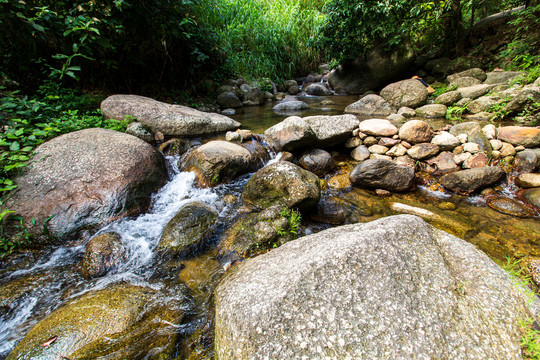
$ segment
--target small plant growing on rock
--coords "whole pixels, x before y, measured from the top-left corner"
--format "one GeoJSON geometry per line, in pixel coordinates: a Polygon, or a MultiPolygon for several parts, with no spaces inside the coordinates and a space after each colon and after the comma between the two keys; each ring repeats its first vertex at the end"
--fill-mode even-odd
{"type": "MultiPolygon", "coordinates": [[[[298,230],[301,223],[302,217],[298,210],[285,208],[279,214],[284,217],[288,220],[288,233],[292,234],[294,235],[298,235],[298,230]]],[[[278,228],[276,230],[279,236],[284,236],[288,234],[284,229],[278,228]]]]}

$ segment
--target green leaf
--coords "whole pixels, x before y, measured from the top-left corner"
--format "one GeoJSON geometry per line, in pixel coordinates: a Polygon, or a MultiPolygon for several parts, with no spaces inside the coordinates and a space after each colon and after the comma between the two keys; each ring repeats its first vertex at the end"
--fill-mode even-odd
{"type": "Polygon", "coordinates": [[[12,151],[16,151],[20,150],[20,144],[16,141],[11,144],[10,149],[12,151]]]}
{"type": "Polygon", "coordinates": [[[33,28],[43,33],[45,33],[45,28],[42,26],[35,23],[32,23],[33,28]]]}

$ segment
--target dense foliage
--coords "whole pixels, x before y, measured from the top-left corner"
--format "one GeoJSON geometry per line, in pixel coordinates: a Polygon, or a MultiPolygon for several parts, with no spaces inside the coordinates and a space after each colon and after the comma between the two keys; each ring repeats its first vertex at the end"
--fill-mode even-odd
{"type": "Polygon", "coordinates": [[[494,13],[510,9],[528,2],[523,0],[504,0],[500,1],[488,0],[375,0],[361,0],[357,1],[339,0],[330,0],[325,7],[327,18],[324,24],[320,29],[319,46],[329,50],[330,55],[340,61],[347,61],[363,55],[372,48],[381,44],[386,44],[388,48],[404,42],[409,42],[418,50],[428,51],[441,50],[447,53],[451,52],[462,53],[466,46],[467,36],[475,20],[494,13]]]}

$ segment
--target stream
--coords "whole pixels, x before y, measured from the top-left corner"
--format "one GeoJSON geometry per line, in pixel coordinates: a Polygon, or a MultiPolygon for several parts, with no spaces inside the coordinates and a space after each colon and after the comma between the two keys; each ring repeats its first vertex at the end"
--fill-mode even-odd
{"type": "MultiPolygon", "coordinates": [[[[220,262],[214,251],[223,232],[242,216],[240,195],[244,185],[252,174],[245,175],[231,183],[208,189],[200,189],[195,186],[195,174],[178,170],[179,157],[167,157],[170,181],[154,195],[148,212],[137,217],[122,219],[101,229],[98,233],[114,232],[121,235],[121,241],[127,249],[126,259],[114,273],[92,280],[86,280],[76,271],[85,251],[86,242],[80,239],[73,239],[61,247],[54,247],[38,252],[27,251],[16,254],[9,265],[0,268],[0,359],[4,359],[23,337],[42,319],[63,304],[92,290],[104,289],[113,284],[125,283],[159,289],[169,286],[172,277],[188,286],[197,308],[186,326],[178,330],[184,338],[178,342],[177,350],[168,358],[213,359],[213,290],[221,274],[225,272],[229,264],[220,262]],[[192,200],[200,201],[214,208],[219,214],[217,230],[204,250],[195,257],[179,259],[177,269],[167,263],[168,274],[163,277],[163,263],[155,251],[164,227],[183,205],[192,200]]],[[[429,175],[422,177],[422,182],[414,192],[379,197],[372,191],[335,185],[354,165],[344,156],[340,156],[335,170],[324,178],[329,184],[322,193],[322,202],[338,201],[346,205],[345,223],[371,221],[381,217],[402,213],[418,213],[418,209],[423,209],[431,214],[425,216],[428,222],[476,245],[502,266],[508,257],[524,258],[540,256],[540,226],[537,209],[531,209],[531,218],[521,218],[500,213],[486,205],[486,196],[469,197],[446,193],[432,186],[429,175]]],[[[233,118],[242,123],[244,127],[259,133],[287,117],[272,113],[272,103],[263,106],[242,108],[233,118]]],[[[330,97],[303,97],[311,108],[301,116],[342,114],[345,106],[357,100],[358,96],[334,96],[330,97]],[[333,104],[321,105],[322,99],[333,100],[333,104]]],[[[305,214],[298,236],[319,231],[334,225],[319,221],[316,215],[305,214]]],[[[521,201],[519,192],[511,182],[495,188],[496,195],[521,201]]]]}

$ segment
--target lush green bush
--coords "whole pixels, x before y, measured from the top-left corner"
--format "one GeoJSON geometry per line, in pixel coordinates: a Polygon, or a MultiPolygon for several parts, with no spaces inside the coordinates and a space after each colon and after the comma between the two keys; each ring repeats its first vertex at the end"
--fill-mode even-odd
{"type": "Polygon", "coordinates": [[[325,20],[321,10],[326,1],[288,0],[210,0],[208,8],[214,9],[213,13],[205,12],[210,17],[207,21],[216,25],[216,31],[219,38],[220,45],[225,52],[228,69],[232,72],[254,79],[266,78],[277,79],[286,79],[301,74],[305,74],[317,68],[323,58],[320,51],[310,46],[318,27],[325,20]]]}

